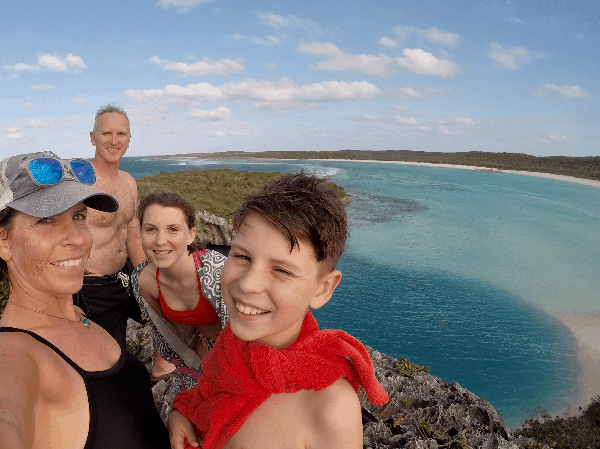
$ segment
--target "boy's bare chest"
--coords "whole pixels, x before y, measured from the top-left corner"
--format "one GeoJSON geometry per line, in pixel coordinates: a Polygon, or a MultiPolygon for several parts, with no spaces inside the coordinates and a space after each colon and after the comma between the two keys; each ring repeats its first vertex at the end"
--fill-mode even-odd
{"type": "Polygon", "coordinates": [[[302,391],[294,394],[282,394],[272,395],[255,410],[241,427],[224,447],[224,449],[263,449],[267,447],[274,449],[305,449],[307,441],[311,440],[309,435],[310,429],[306,418],[307,414],[303,405],[305,401],[304,394],[309,392],[302,391]]]}

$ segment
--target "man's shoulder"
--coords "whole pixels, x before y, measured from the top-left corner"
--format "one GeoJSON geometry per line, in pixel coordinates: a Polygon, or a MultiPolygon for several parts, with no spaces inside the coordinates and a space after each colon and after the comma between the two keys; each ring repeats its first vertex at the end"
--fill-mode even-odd
{"type": "Polygon", "coordinates": [[[124,184],[128,186],[129,188],[134,189],[135,189],[136,193],[136,197],[137,195],[137,185],[135,180],[129,173],[122,170],[118,171],[119,178],[119,182],[124,184]]]}

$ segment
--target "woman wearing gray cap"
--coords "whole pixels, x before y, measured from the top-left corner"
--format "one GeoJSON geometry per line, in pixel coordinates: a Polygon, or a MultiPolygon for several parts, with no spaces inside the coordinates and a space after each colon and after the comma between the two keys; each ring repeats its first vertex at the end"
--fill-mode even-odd
{"type": "Polygon", "coordinates": [[[91,163],[83,160],[64,160],[49,152],[12,156],[0,164],[0,275],[10,280],[11,288],[8,303],[0,321],[0,448],[102,448],[107,449],[132,448],[169,449],[168,434],[157,412],[151,395],[149,375],[142,363],[122,348],[104,329],[87,319],[80,309],[73,306],[72,295],[82,287],[84,268],[93,243],[86,221],[87,207],[106,212],[116,212],[118,204],[114,197],[90,186],[96,181],[91,163]]]}

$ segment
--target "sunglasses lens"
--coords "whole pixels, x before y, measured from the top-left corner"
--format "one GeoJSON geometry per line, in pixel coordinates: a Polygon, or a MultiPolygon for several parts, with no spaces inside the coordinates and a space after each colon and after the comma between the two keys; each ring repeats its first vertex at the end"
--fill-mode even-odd
{"type": "Polygon", "coordinates": [[[33,178],[39,185],[52,185],[58,183],[62,177],[62,166],[60,162],[54,159],[48,158],[37,158],[30,161],[29,164],[30,171],[33,178]]]}
{"type": "Polygon", "coordinates": [[[70,165],[77,178],[83,183],[93,185],[96,181],[95,172],[93,166],[88,161],[82,160],[71,160],[70,165]]]}

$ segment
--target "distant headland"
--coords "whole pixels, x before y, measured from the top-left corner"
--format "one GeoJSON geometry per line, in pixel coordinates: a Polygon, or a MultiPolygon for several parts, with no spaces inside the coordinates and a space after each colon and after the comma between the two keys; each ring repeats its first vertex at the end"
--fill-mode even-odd
{"type": "Polygon", "coordinates": [[[336,151],[277,151],[251,152],[231,151],[216,153],[193,153],[158,156],[154,158],[175,158],[230,159],[339,160],[369,162],[403,163],[419,165],[423,164],[436,166],[507,172],[549,177],[570,181],[574,179],[564,179],[568,177],[596,181],[592,183],[584,183],[600,187],[600,156],[577,157],[557,156],[538,157],[519,153],[465,152],[450,153],[400,150],[364,151],[347,149],[336,151]]]}

